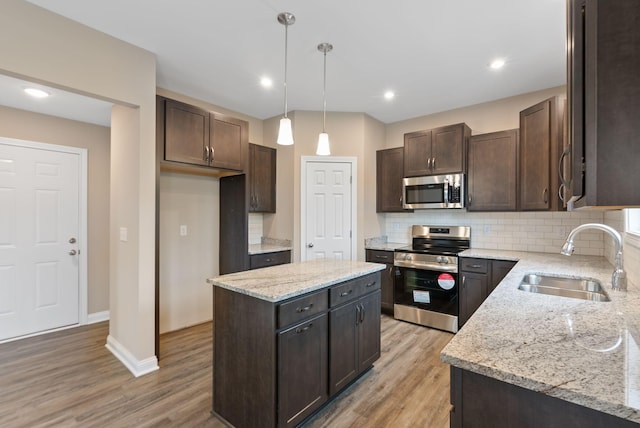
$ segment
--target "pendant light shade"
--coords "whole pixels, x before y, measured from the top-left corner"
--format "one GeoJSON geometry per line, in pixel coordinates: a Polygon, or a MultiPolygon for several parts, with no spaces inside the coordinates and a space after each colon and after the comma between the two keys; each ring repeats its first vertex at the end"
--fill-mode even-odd
{"type": "Polygon", "coordinates": [[[287,62],[288,26],[294,24],[295,20],[295,16],[292,13],[285,12],[278,14],[277,19],[279,23],[285,26],[285,33],[284,78],[284,116],[280,121],[279,134],[278,132],[277,144],[282,145],[292,145],[294,144],[291,121],[287,116],[288,105],[287,104],[287,62]]]}
{"type": "Polygon", "coordinates": [[[317,46],[318,50],[324,54],[324,61],[323,84],[323,126],[322,131],[319,135],[317,146],[316,154],[319,155],[327,156],[331,154],[330,149],[329,137],[325,130],[326,122],[326,54],[332,50],[333,46],[329,43],[322,43],[317,46]]]}

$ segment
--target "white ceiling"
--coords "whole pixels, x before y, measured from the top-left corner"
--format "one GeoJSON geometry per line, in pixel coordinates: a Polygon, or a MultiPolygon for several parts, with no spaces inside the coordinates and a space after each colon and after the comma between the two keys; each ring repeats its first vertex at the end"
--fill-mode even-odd
{"type": "Polygon", "coordinates": [[[327,55],[327,111],[364,112],[387,123],[565,84],[565,0],[338,0],[308,1],[297,0],[189,1],[127,0],[92,1],[80,0],[28,0],[33,3],[155,53],[157,57],[157,86],[263,119],[279,115],[283,112],[284,27],[275,20],[279,12],[288,11],[296,16],[296,23],[289,27],[288,84],[289,110],[322,110],[323,57],[316,47],[321,42],[331,42],[335,49],[327,55]],[[487,65],[497,57],[505,58],[506,66],[500,71],[491,70],[487,65]],[[258,85],[261,76],[270,76],[276,84],[269,91],[258,85]],[[386,90],[395,90],[396,98],[389,102],[382,96],[386,90]]]}

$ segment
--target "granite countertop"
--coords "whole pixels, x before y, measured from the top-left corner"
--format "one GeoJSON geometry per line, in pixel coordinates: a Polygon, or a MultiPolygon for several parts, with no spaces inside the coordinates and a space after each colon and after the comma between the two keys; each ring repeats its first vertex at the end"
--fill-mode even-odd
{"type": "Polygon", "coordinates": [[[365,249],[377,250],[390,251],[394,251],[395,249],[407,246],[408,244],[404,243],[400,243],[388,242],[387,236],[381,236],[377,237],[369,238],[365,239],[365,249]]]}
{"type": "Polygon", "coordinates": [[[249,244],[248,251],[249,255],[263,254],[268,253],[291,250],[293,247],[284,245],[264,244],[249,244]]]}
{"type": "Polygon", "coordinates": [[[271,302],[276,302],[317,290],[348,280],[386,269],[386,265],[375,263],[345,260],[323,259],[315,259],[307,261],[281,265],[224,275],[207,279],[207,283],[240,293],[248,295],[271,302]]]}
{"type": "Polygon", "coordinates": [[[448,364],[632,421],[640,423],[640,290],[630,283],[628,292],[613,291],[610,286],[613,266],[602,257],[586,256],[565,256],[553,254],[471,249],[460,253],[460,257],[476,257],[519,261],[465,325],[442,351],[441,359],[448,364]],[[526,273],[550,274],[569,277],[586,277],[600,280],[612,302],[594,302],[522,291],[517,288],[526,273]]]}

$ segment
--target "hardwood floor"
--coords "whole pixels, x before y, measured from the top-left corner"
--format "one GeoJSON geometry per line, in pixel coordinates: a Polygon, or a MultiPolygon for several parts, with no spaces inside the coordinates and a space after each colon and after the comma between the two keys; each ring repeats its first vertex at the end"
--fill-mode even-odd
{"type": "MultiPolygon", "coordinates": [[[[224,427],[223,423],[210,414],[212,381],[212,329],[209,323],[162,335],[160,370],[136,379],[104,346],[108,332],[108,323],[100,323],[26,339],[0,345],[0,427],[224,427]]],[[[404,323],[383,315],[382,320],[382,353],[374,367],[305,425],[309,427],[449,427],[449,367],[439,361],[439,352],[451,338],[452,334],[404,323]]]]}

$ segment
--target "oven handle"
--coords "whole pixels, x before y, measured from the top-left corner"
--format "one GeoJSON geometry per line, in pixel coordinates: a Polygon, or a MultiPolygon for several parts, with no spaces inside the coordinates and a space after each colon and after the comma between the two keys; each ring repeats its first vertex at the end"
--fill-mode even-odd
{"type": "Polygon", "coordinates": [[[445,272],[449,272],[458,273],[458,265],[447,265],[428,263],[422,263],[414,261],[405,261],[395,260],[393,266],[411,268],[421,270],[429,270],[445,272]]]}

